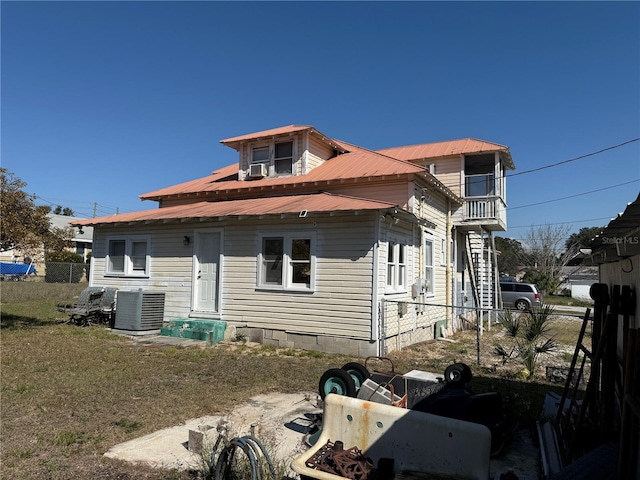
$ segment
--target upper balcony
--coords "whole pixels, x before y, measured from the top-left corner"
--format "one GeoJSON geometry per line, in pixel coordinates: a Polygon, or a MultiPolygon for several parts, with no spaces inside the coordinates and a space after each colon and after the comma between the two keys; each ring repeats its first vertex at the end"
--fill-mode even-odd
{"type": "Polygon", "coordinates": [[[463,228],[467,227],[472,229],[481,226],[487,230],[500,231],[507,230],[505,194],[506,186],[504,171],[498,155],[490,154],[483,155],[470,155],[465,157],[463,177],[463,191],[461,196],[464,200],[464,205],[454,217],[456,225],[463,228]]]}

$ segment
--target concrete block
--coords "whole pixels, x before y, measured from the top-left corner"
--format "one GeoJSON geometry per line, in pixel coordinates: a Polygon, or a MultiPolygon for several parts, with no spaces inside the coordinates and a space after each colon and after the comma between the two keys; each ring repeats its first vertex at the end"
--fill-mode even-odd
{"type": "Polygon", "coordinates": [[[286,341],[288,340],[287,335],[287,333],[283,331],[272,331],[272,335],[271,338],[273,338],[275,340],[282,341],[286,341]]]}

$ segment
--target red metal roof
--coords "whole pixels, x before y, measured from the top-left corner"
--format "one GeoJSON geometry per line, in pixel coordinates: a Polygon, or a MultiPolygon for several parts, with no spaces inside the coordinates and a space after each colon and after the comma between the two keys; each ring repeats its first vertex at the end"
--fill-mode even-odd
{"type": "Polygon", "coordinates": [[[281,127],[243,135],[221,140],[220,143],[230,146],[248,140],[255,140],[261,138],[269,137],[291,133],[295,133],[307,130],[314,130],[314,127],[302,125],[289,125],[281,127]]]}
{"type": "Polygon", "coordinates": [[[351,152],[331,158],[305,175],[282,177],[266,177],[261,179],[247,180],[237,180],[238,164],[233,164],[215,172],[209,176],[140,195],[140,199],[149,199],[158,200],[164,197],[170,196],[192,194],[203,192],[219,192],[249,190],[299,185],[307,185],[315,183],[356,179],[413,174],[425,174],[425,168],[378,153],[350,145],[342,142],[337,142],[351,152]]]}
{"type": "Polygon", "coordinates": [[[382,210],[399,207],[391,203],[341,195],[325,193],[297,195],[210,202],[200,202],[177,206],[161,208],[83,220],[74,221],[72,225],[85,226],[163,220],[174,220],[232,216],[245,216],[298,214],[305,210],[309,213],[320,212],[382,210]]]}
{"type": "MultiPolygon", "coordinates": [[[[480,140],[469,138],[457,140],[405,146],[376,150],[379,152],[405,161],[443,157],[455,155],[490,152],[503,152],[508,155],[509,162],[511,159],[509,148],[505,146],[480,140]]],[[[507,168],[514,168],[512,165],[507,168]]]]}

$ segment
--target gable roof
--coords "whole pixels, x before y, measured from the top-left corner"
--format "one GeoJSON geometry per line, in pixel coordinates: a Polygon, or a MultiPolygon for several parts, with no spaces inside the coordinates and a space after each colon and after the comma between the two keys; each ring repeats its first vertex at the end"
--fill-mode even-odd
{"type": "Polygon", "coordinates": [[[397,147],[377,150],[379,152],[406,161],[444,157],[456,155],[473,154],[495,152],[500,152],[502,158],[505,163],[505,167],[509,169],[516,169],[507,146],[470,138],[456,140],[397,147]]]}
{"type": "MultiPolygon", "coordinates": [[[[391,210],[395,213],[400,213],[401,209],[392,203],[380,201],[327,193],[317,193],[318,194],[296,195],[209,202],[205,201],[182,205],[114,215],[98,218],[87,219],[74,221],[73,224],[80,226],[116,224],[139,222],[166,221],[181,221],[185,219],[197,219],[236,216],[240,217],[247,216],[279,215],[292,214],[302,216],[315,213],[350,212],[381,210],[391,210]]],[[[405,214],[411,215],[407,212],[401,211],[405,214]]]]}

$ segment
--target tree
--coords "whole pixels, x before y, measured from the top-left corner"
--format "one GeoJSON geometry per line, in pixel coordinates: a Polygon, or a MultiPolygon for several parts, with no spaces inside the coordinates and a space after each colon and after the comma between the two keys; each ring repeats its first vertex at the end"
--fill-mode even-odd
{"type": "Polygon", "coordinates": [[[565,243],[565,248],[568,249],[575,247],[579,248],[590,248],[592,239],[601,233],[604,227],[583,227],[576,233],[571,234],[565,243]]]}
{"type": "Polygon", "coordinates": [[[69,216],[73,216],[74,214],[73,210],[67,207],[63,207],[59,205],[53,210],[54,214],[58,215],[69,216]]]}
{"type": "Polygon", "coordinates": [[[563,226],[552,226],[547,224],[536,229],[531,228],[525,236],[524,241],[530,269],[522,280],[528,283],[537,283],[542,290],[551,293],[562,283],[562,270],[578,252],[579,248],[575,244],[565,250],[563,241],[568,235],[569,227],[563,226]]]}
{"type": "Polygon", "coordinates": [[[518,241],[514,239],[502,237],[495,237],[495,245],[496,249],[499,253],[498,258],[498,268],[501,275],[514,276],[517,274],[519,266],[524,264],[525,254],[522,244],[518,241]]]}
{"type": "Polygon", "coordinates": [[[6,169],[0,167],[0,252],[15,248],[19,248],[24,251],[41,247],[45,239],[49,237],[50,231],[50,221],[47,215],[50,211],[50,207],[34,205],[35,196],[22,191],[27,184],[6,169]]]}

